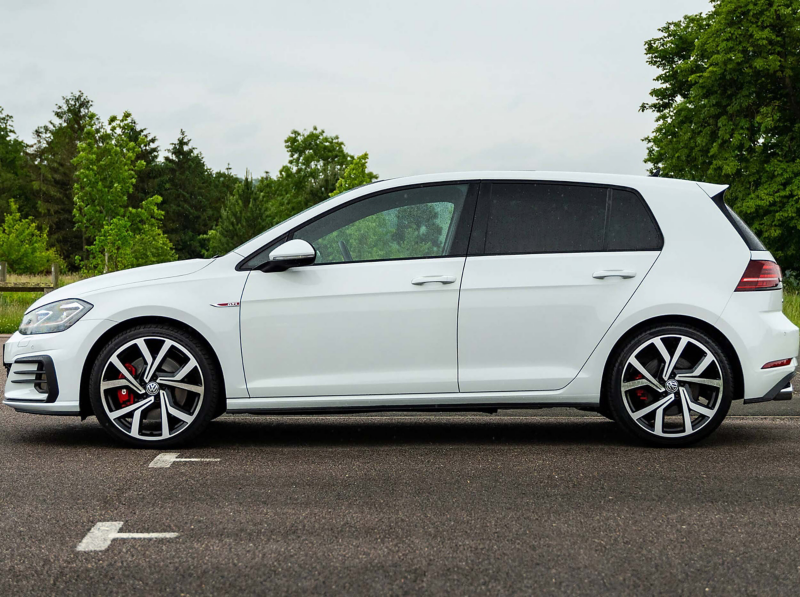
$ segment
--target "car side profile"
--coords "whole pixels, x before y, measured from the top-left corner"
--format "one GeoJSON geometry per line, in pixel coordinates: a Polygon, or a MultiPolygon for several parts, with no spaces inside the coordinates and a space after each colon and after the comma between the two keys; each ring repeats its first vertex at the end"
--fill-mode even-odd
{"type": "Polygon", "coordinates": [[[19,330],[5,344],[3,358],[8,372],[4,403],[20,412],[95,417],[112,436],[136,446],[167,447],[190,441],[224,412],[281,414],[386,411],[469,411],[566,406],[599,411],[633,435],[654,445],[684,446],[705,438],[720,425],[734,399],[748,403],[791,398],[799,331],[783,314],[781,273],[771,253],[724,202],[725,186],[662,178],[545,172],[479,172],[421,176],[377,182],[340,194],[293,217],[221,257],[169,263],[108,274],[68,285],[42,297],[26,312],[19,330]]]}

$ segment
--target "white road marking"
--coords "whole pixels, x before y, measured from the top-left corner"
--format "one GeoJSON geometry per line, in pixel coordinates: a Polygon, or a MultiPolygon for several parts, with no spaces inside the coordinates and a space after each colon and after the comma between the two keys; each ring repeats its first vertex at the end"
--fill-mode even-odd
{"type": "Polygon", "coordinates": [[[78,551],[102,551],[108,548],[114,539],[165,539],[178,537],[179,533],[118,533],[119,529],[123,526],[124,522],[99,522],[93,527],[79,544],[76,549],[78,551]]]}
{"type": "Polygon", "coordinates": [[[221,460],[218,458],[178,458],[179,453],[162,453],[157,456],[149,465],[150,468],[168,468],[175,462],[217,462],[221,460]]]}

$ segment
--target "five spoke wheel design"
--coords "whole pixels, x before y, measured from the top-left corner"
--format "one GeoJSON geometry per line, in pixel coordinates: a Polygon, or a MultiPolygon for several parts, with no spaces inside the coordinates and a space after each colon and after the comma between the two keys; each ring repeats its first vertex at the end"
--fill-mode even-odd
{"type": "Polygon", "coordinates": [[[155,337],[144,337],[130,341],[115,351],[105,364],[101,378],[100,389],[103,408],[113,424],[124,433],[139,440],[163,440],[173,437],[186,429],[197,417],[204,398],[204,382],[202,372],[197,362],[187,348],[170,339],[155,337]]]}
{"type": "Polygon", "coordinates": [[[622,375],[621,390],[624,406],[633,420],[646,431],[657,436],[669,438],[683,437],[695,433],[708,424],[722,403],[723,379],[719,363],[711,350],[698,340],[678,334],[666,334],[648,340],[636,349],[625,364],[622,375]]]}

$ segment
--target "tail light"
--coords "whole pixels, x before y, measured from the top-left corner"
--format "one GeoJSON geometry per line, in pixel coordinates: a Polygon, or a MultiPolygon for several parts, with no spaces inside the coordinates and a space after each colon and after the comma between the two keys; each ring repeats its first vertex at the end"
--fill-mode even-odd
{"type": "Polygon", "coordinates": [[[773,261],[751,260],[737,286],[735,291],[747,291],[779,288],[781,285],[782,276],[779,266],[773,261]]]}

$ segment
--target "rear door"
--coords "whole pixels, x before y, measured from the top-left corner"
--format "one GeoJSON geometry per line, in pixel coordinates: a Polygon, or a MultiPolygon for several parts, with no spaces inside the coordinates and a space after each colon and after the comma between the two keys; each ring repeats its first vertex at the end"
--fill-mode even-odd
{"type": "Polygon", "coordinates": [[[518,182],[482,183],[471,243],[462,281],[458,322],[459,388],[463,392],[560,390],[574,378],[655,262],[664,241],[643,199],[632,190],[579,184],[518,182]]]}

